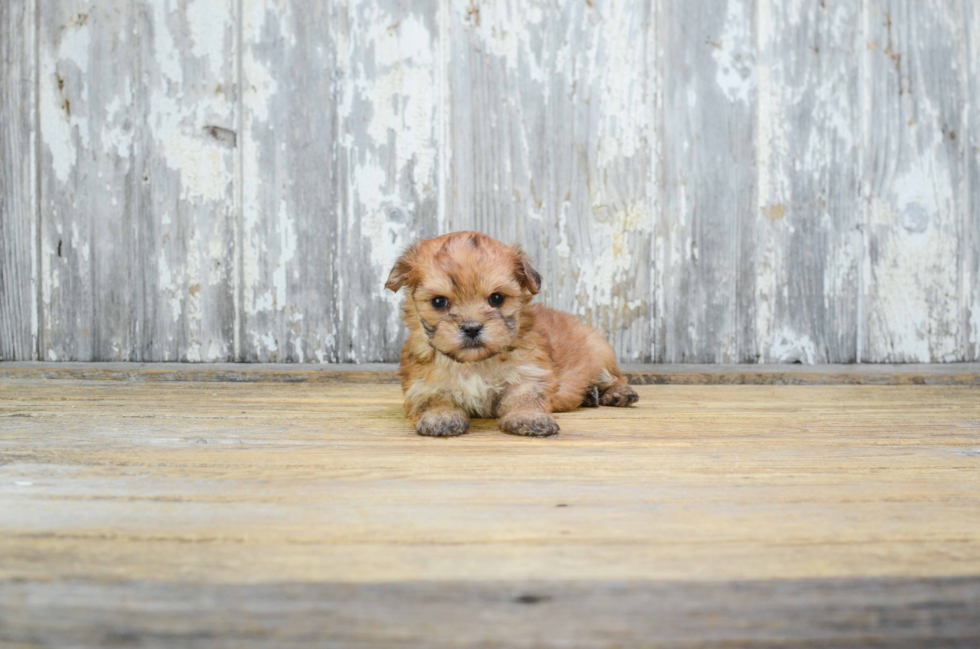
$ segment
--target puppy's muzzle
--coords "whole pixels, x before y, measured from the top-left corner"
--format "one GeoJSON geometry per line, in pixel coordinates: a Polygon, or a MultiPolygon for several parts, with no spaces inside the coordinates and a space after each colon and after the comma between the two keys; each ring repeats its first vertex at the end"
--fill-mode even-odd
{"type": "Polygon", "coordinates": [[[460,326],[460,329],[464,336],[464,342],[469,343],[477,341],[483,329],[483,323],[471,321],[465,323],[460,326]]]}

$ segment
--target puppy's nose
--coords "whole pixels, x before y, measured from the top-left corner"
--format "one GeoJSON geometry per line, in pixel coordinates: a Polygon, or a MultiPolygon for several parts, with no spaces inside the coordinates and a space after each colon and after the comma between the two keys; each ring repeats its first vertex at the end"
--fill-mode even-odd
{"type": "Polygon", "coordinates": [[[483,328],[483,324],[479,322],[466,322],[460,328],[468,338],[474,339],[478,337],[483,328]]]}

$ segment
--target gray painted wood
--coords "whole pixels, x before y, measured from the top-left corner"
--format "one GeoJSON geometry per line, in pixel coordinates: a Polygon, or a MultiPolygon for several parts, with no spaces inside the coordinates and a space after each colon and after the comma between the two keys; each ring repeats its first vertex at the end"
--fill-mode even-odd
{"type": "Polygon", "coordinates": [[[799,8],[777,0],[767,0],[757,4],[759,53],[757,76],[759,86],[757,155],[759,167],[759,192],[754,259],[756,264],[755,320],[758,352],[764,362],[800,362],[804,363],[855,362],[857,353],[858,276],[862,245],[859,153],[861,114],[858,62],[861,52],[861,4],[848,0],[803,3],[799,8]]]}
{"type": "Polygon", "coordinates": [[[867,199],[865,219],[867,243],[864,279],[866,322],[862,344],[864,358],[887,362],[966,361],[967,352],[960,330],[964,308],[962,282],[969,281],[960,262],[968,234],[967,172],[962,142],[967,125],[967,70],[969,66],[964,29],[963,3],[938,0],[928,2],[871,0],[865,7],[868,79],[866,91],[867,141],[864,175],[867,199]]]}
{"type": "Polygon", "coordinates": [[[402,339],[397,296],[382,293],[384,282],[400,251],[418,237],[435,236],[440,184],[438,142],[439,38],[437,2],[412,3],[366,0],[308,5],[280,2],[245,2],[243,77],[244,81],[242,290],[241,357],[249,361],[368,362],[392,358],[402,339]]]}
{"type": "Polygon", "coordinates": [[[50,360],[130,359],[136,356],[137,342],[135,331],[138,320],[132,308],[136,257],[132,248],[139,206],[132,190],[135,95],[139,80],[134,33],[134,7],[130,4],[57,0],[45,3],[39,25],[40,192],[41,220],[39,279],[41,283],[40,330],[40,357],[50,360]]]}
{"type": "Polygon", "coordinates": [[[53,581],[0,580],[0,642],[15,647],[101,647],[124,644],[146,647],[392,647],[415,646],[490,647],[651,647],[718,648],[735,646],[872,648],[975,647],[980,641],[980,580],[976,577],[882,578],[792,579],[764,581],[676,582],[637,581],[409,582],[372,584],[324,583],[193,584],[146,581],[107,583],[89,580],[53,581]]]}
{"type": "Polygon", "coordinates": [[[402,248],[417,238],[470,227],[525,246],[546,279],[540,301],[580,315],[605,331],[624,362],[934,362],[980,360],[980,20],[976,4],[944,0],[831,0],[801,5],[784,0],[441,1],[175,0],[51,0],[36,15],[20,1],[4,3],[0,251],[0,359],[363,362],[396,360],[402,337],[397,296],[382,291],[385,276],[402,248]],[[13,109],[33,100],[36,68],[38,111],[13,109]]]}
{"type": "Polygon", "coordinates": [[[677,0],[662,0],[659,23],[664,75],[662,209],[657,224],[655,253],[658,301],[656,360],[663,362],[752,362],[758,360],[755,315],[757,224],[756,102],[758,98],[755,38],[755,3],[748,0],[716,0],[694,3],[677,0]]]}
{"type": "Polygon", "coordinates": [[[0,360],[36,358],[36,293],[35,289],[36,265],[36,160],[34,150],[35,125],[35,74],[34,39],[35,3],[31,0],[10,0],[0,3],[0,360]]]}
{"type": "Polygon", "coordinates": [[[337,156],[342,187],[336,239],[337,251],[331,259],[336,269],[337,335],[331,351],[340,362],[371,362],[398,358],[404,334],[400,318],[400,296],[382,290],[388,274],[403,249],[417,239],[439,235],[440,197],[444,180],[440,173],[445,132],[438,126],[444,91],[440,54],[443,44],[438,22],[447,20],[439,10],[439,0],[361,0],[336,3],[340,20],[338,35],[345,47],[339,47],[339,128],[343,131],[337,156]]]}
{"type": "Polygon", "coordinates": [[[338,333],[337,282],[334,260],[341,249],[337,240],[339,206],[337,96],[337,17],[331,3],[319,3],[308,11],[291,11],[288,1],[246,2],[243,15],[242,68],[242,231],[239,254],[242,270],[239,334],[241,357],[248,361],[313,360],[337,361],[332,349],[338,333]]]}
{"type": "Polygon", "coordinates": [[[544,278],[541,302],[579,315],[616,336],[612,340],[621,359],[650,360],[652,339],[651,242],[657,200],[655,147],[657,123],[655,51],[652,4],[644,0],[543,3],[525,2],[475,3],[459,0],[452,5],[452,200],[446,230],[479,230],[505,241],[525,245],[544,278]]]}
{"type": "Polygon", "coordinates": [[[969,132],[962,145],[967,167],[967,181],[968,192],[964,239],[962,248],[961,271],[965,280],[960,285],[964,292],[964,308],[962,329],[964,356],[969,359],[980,359],[980,99],[980,44],[980,3],[964,3],[966,35],[968,45],[965,71],[968,76],[970,101],[969,132]]]}
{"type": "Polygon", "coordinates": [[[41,357],[50,360],[224,360],[233,358],[234,122],[233,2],[78,2],[66,0],[45,4],[40,27],[41,249],[41,357]]]}
{"type": "Polygon", "coordinates": [[[129,353],[140,359],[211,361],[234,360],[236,203],[235,188],[237,110],[236,83],[236,0],[139,0],[134,4],[139,80],[134,87],[134,134],[131,188],[138,205],[130,246],[134,261],[131,306],[136,346],[129,353]]]}

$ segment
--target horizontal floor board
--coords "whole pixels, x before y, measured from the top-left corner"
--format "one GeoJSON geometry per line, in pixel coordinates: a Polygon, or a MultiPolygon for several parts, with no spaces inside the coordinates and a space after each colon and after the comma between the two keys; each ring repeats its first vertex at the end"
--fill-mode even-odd
{"type": "Polygon", "coordinates": [[[86,581],[24,582],[0,581],[0,644],[6,647],[86,647],[129,646],[169,648],[330,647],[672,647],[952,647],[973,648],[980,645],[980,577],[939,579],[816,579],[712,583],[627,581],[415,582],[364,584],[326,583],[274,583],[254,585],[197,585],[150,582],[101,583],[86,581]]]}

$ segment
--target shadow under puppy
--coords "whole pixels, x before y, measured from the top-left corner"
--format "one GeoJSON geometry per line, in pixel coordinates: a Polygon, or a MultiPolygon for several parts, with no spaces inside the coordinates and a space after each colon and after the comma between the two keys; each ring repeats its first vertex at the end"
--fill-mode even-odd
{"type": "Polygon", "coordinates": [[[560,430],[551,413],[572,410],[580,406],[629,406],[639,399],[618,368],[612,348],[597,330],[570,315],[530,303],[541,286],[541,276],[532,268],[528,256],[517,246],[508,246],[479,232],[458,232],[415,243],[398,260],[385,284],[392,292],[407,288],[402,314],[410,332],[402,350],[400,372],[406,408],[420,435],[453,436],[468,432],[470,416],[488,418],[497,416],[500,429],[507,433],[545,437],[560,430]]]}

